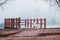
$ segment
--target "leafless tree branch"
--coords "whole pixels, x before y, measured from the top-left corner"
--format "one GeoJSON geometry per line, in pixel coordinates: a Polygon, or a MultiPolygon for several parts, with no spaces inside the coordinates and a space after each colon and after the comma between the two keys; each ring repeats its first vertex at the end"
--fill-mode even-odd
{"type": "MultiPolygon", "coordinates": [[[[0,6],[1,6],[7,2],[9,0],[5,0],[2,2],[0,2],[0,6]]],[[[1,1],[2,0],[0,0],[0,1],[1,1]]]]}
{"type": "Polygon", "coordinates": [[[60,8],[60,0],[56,0],[57,3],[60,8]]]}

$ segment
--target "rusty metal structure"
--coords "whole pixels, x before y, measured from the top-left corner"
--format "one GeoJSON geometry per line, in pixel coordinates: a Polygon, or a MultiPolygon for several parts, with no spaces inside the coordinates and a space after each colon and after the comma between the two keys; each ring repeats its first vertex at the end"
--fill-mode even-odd
{"type": "Polygon", "coordinates": [[[12,28],[10,29],[15,28],[20,28],[20,18],[6,18],[8,19],[4,19],[4,28],[12,28]]]}
{"type": "Polygon", "coordinates": [[[44,25],[44,29],[46,29],[46,18],[42,19],[43,18],[39,19],[38,18],[36,19],[21,19],[20,17],[18,18],[5,18],[4,21],[4,26],[5,30],[7,28],[15,29],[13,28],[20,29],[23,25],[24,27],[28,27],[32,28],[33,26],[33,22],[37,21],[36,22],[36,24],[39,24],[41,29],[42,29],[42,25],[44,25]]]}

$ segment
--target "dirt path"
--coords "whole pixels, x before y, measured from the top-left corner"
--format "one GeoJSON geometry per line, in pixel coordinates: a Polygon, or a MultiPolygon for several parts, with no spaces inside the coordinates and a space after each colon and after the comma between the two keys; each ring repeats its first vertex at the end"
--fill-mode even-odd
{"type": "Polygon", "coordinates": [[[12,36],[34,36],[38,34],[39,32],[39,30],[33,30],[31,31],[23,31],[17,34],[11,35],[12,36]]]}

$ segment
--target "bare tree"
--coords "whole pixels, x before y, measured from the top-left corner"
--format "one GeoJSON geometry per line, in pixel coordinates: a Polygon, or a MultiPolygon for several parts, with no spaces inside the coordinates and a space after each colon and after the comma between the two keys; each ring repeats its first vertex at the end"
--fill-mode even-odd
{"type": "Polygon", "coordinates": [[[0,6],[4,5],[8,0],[0,0],[0,6]]]}
{"type": "Polygon", "coordinates": [[[4,9],[5,6],[4,5],[9,3],[7,2],[13,1],[11,0],[0,0],[0,5],[1,9],[5,10],[4,9]]]}
{"type": "Polygon", "coordinates": [[[3,9],[3,5],[9,0],[0,0],[0,8],[3,9]]]}
{"type": "Polygon", "coordinates": [[[51,6],[52,6],[56,4],[57,2],[57,4],[60,8],[60,0],[43,0],[50,3],[48,4],[51,6]]]}
{"type": "Polygon", "coordinates": [[[60,0],[56,0],[57,3],[60,8],[60,0]]]}

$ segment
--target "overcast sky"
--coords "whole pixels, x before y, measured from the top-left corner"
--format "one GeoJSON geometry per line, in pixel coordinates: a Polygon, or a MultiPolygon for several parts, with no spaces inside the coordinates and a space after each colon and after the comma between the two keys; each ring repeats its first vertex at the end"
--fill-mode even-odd
{"type": "Polygon", "coordinates": [[[14,0],[12,1],[8,2],[10,3],[4,4],[4,8],[3,11],[0,7],[0,23],[2,23],[5,17],[6,18],[10,18],[13,17],[11,18],[15,17],[14,18],[18,17],[25,18],[46,18],[47,19],[47,23],[53,23],[51,24],[55,23],[58,23],[59,25],[60,21],[60,11],[58,10],[60,10],[58,6],[55,4],[54,4],[55,2],[50,3],[53,4],[53,6],[49,5],[49,2],[48,2],[41,0],[14,0]]]}

